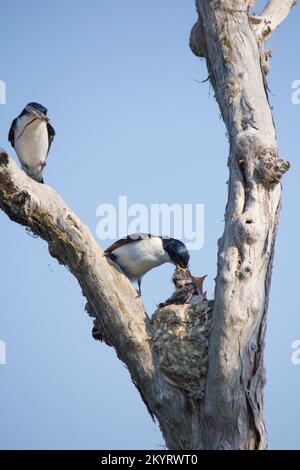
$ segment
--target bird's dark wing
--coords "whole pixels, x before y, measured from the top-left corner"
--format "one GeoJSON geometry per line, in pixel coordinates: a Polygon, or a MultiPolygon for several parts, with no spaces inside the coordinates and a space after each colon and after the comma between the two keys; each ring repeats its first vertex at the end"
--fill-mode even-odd
{"type": "Polygon", "coordinates": [[[153,237],[153,235],[144,233],[136,233],[127,236],[118,240],[109,247],[106,249],[104,253],[111,253],[118,248],[125,245],[135,242],[139,240],[147,239],[153,237]]]}
{"type": "Polygon", "coordinates": [[[49,153],[51,145],[55,135],[55,131],[54,129],[48,121],[47,125],[48,135],[49,148],[48,146],[48,153],[49,153]]]}
{"type": "Polygon", "coordinates": [[[11,143],[12,147],[14,147],[14,134],[16,123],[18,118],[15,118],[12,122],[9,132],[8,137],[9,142],[11,143]]]}

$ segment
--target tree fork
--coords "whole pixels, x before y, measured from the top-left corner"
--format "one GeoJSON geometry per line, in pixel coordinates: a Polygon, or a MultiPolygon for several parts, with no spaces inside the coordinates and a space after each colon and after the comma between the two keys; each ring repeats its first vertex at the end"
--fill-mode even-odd
{"type": "MultiPolygon", "coordinates": [[[[218,244],[218,267],[214,302],[200,302],[193,306],[168,306],[169,313],[158,310],[151,321],[127,278],[114,263],[109,262],[87,228],[71,211],[57,193],[46,185],[40,185],[28,177],[4,151],[0,149],[0,208],[14,221],[25,226],[48,243],[49,252],[76,277],[87,300],[86,311],[94,318],[95,336],[115,348],[118,356],[125,364],[151,415],[157,418],[169,449],[265,449],[266,443],[263,416],[263,389],[265,378],[263,364],[263,355],[267,308],[281,192],[280,179],[290,165],[278,155],[274,124],[268,100],[262,55],[263,42],[287,15],[294,4],[294,0],[270,0],[260,17],[249,17],[247,0],[198,0],[196,4],[199,18],[191,33],[190,44],[195,54],[206,59],[210,79],[226,126],[230,144],[228,164],[230,174],[224,233],[218,244]],[[160,342],[160,327],[171,331],[168,343],[185,344],[197,365],[198,356],[203,359],[201,376],[193,368],[193,388],[188,390],[190,376],[174,374],[174,370],[166,370],[166,348],[164,339],[160,342]],[[210,321],[212,325],[209,339],[208,368],[202,354],[207,346],[208,335],[202,338],[203,325],[210,329],[210,321]],[[192,346],[188,339],[194,335],[198,340],[192,346]],[[169,314],[174,316],[174,324],[169,324],[169,314]],[[200,316],[204,325],[198,324],[200,316]]],[[[180,356],[178,367],[185,363],[180,356]]]]}

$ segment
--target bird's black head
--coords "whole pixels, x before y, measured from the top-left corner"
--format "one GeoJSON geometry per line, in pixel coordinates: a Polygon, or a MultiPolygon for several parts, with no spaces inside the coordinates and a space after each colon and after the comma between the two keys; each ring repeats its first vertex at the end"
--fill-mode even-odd
{"type": "Polygon", "coordinates": [[[28,103],[22,112],[21,115],[27,114],[28,115],[32,115],[36,117],[42,117],[46,118],[48,110],[42,105],[38,103],[34,102],[29,102],[31,103],[28,103]]]}
{"type": "Polygon", "coordinates": [[[168,254],[172,262],[184,269],[186,269],[188,266],[190,255],[184,243],[176,239],[172,238],[162,238],[163,247],[168,254]]]}

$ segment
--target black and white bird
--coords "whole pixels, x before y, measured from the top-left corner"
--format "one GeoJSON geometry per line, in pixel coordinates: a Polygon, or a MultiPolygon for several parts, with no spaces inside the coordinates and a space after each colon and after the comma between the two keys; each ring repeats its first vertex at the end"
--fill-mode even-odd
{"type": "Polygon", "coordinates": [[[47,109],[39,103],[30,102],[23,110],[17,118],[13,120],[9,132],[8,139],[15,150],[20,161],[22,169],[32,178],[38,182],[43,183],[43,172],[46,165],[46,160],[53,140],[55,135],[55,131],[49,122],[49,118],[47,115],[47,109]]]}
{"type": "Polygon", "coordinates": [[[187,269],[189,261],[190,255],[184,243],[174,238],[168,238],[142,233],[136,233],[128,236],[117,241],[105,250],[105,255],[117,263],[131,282],[138,282],[138,294],[141,295],[141,282],[144,275],[149,271],[165,263],[171,263],[184,269],[187,269]]]}

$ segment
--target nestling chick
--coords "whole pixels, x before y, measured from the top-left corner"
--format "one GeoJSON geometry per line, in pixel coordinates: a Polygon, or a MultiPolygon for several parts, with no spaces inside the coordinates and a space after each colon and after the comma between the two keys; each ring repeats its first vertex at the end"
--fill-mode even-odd
{"type": "Polygon", "coordinates": [[[184,270],[177,266],[172,279],[176,289],[172,296],[163,303],[159,304],[159,308],[161,308],[171,304],[180,305],[190,303],[194,300],[202,300],[206,299],[206,292],[203,292],[203,282],[207,275],[200,277],[196,277],[192,276],[190,270],[184,270]]]}

